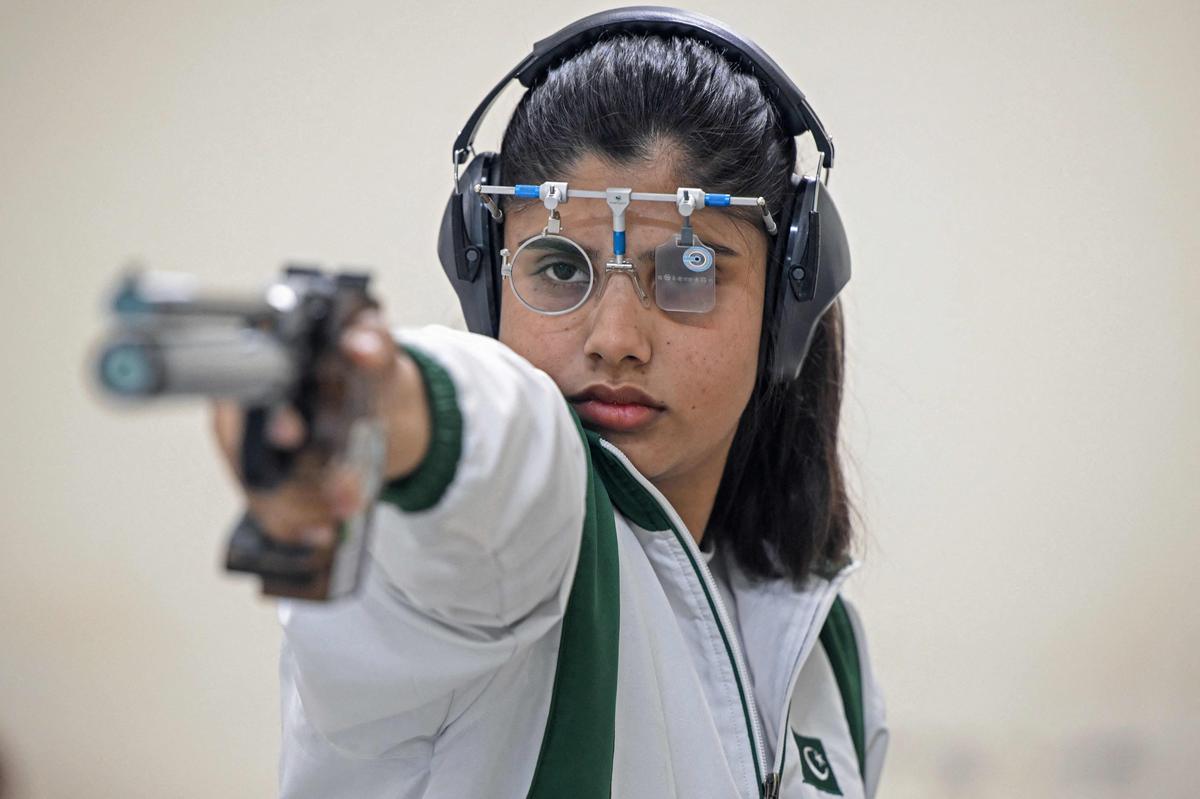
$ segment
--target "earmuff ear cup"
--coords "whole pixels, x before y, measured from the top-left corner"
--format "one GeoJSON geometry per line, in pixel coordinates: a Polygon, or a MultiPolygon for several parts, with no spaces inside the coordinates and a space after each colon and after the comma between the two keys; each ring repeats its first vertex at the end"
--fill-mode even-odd
{"type": "Polygon", "coordinates": [[[494,153],[484,152],[475,156],[460,174],[457,193],[451,193],[442,217],[437,244],[439,260],[458,297],[468,330],[493,337],[498,334],[499,314],[499,270],[496,262],[503,226],[495,222],[472,187],[478,183],[486,185],[495,182],[499,159],[494,153]]]}
{"type": "Polygon", "coordinates": [[[775,290],[776,304],[775,312],[776,338],[771,368],[774,379],[788,382],[798,377],[820,319],[850,279],[851,267],[848,239],[839,213],[829,190],[814,177],[803,177],[786,229],[780,229],[779,235],[786,235],[785,254],[775,290]]]}

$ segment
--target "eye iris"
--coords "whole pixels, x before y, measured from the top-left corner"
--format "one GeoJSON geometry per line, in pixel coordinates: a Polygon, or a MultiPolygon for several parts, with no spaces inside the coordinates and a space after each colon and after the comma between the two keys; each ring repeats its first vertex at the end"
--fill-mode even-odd
{"type": "Polygon", "coordinates": [[[566,281],[570,279],[574,276],[576,269],[574,265],[564,262],[557,262],[550,267],[551,272],[555,278],[562,281],[566,281]]]}

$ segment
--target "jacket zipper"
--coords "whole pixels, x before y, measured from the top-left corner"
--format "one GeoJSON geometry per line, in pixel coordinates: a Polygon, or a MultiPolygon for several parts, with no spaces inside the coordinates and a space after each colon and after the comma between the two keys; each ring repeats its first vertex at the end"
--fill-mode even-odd
{"type": "Polygon", "coordinates": [[[768,774],[763,787],[763,795],[764,799],[778,799],[781,785],[781,779],[782,771],[768,774]]]}
{"type": "Polygon", "coordinates": [[[727,632],[729,615],[711,572],[700,555],[697,544],[691,534],[684,535],[679,531],[686,530],[686,526],[665,497],[636,470],[624,455],[607,441],[602,441],[606,448],[620,459],[629,472],[651,495],[667,515],[676,538],[683,547],[707,597],[715,609],[714,619],[728,650],[744,713],[749,721],[750,740],[757,784],[760,799],[777,799],[781,775],[774,772],[764,775],[765,769],[763,741],[760,722],[755,701],[745,677],[746,670],[738,639],[727,632]]]}
{"type": "MultiPolygon", "coordinates": [[[[745,713],[749,719],[756,773],[760,797],[767,797],[767,786],[774,774],[767,774],[764,779],[765,768],[762,730],[756,704],[745,675],[747,671],[736,635],[729,635],[729,615],[710,569],[701,556],[695,541],[690,534],[684,535],[676,528],[675,535],[687,552],[694,570],[701,581],[706,594],[716,607],[715,621],[731,653],[731,661],[745,713]]],[[[680,519],[679,528],[686,529],[680,519]]]]}
{"type": "Polygon", "coordinates": [[[779,752],[777,757],[776,770],[768,775],[768,783],[764,799],[777,799],[782,786],[782,778],[785,768],[789,728],[788,721],[793,698],[790,692],[783,722],[780,728],[779,743],[779,752]]]}

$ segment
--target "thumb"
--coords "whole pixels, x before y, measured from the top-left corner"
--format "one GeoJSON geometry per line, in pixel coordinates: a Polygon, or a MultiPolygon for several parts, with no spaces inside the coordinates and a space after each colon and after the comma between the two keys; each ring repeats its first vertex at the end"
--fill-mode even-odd
{"type": "Polygon", "coordinates": [[[340,343],[342,350],[358,367],[371,372],[382,372],[395,363],[396,347],[390,333],[380,317],[373,315],[364,315],[346,329],[341,336],[340,343]]]}

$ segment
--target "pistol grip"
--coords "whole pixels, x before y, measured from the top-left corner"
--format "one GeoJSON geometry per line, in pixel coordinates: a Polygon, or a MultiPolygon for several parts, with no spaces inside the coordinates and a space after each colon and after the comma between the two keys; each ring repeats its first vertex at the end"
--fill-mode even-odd
{"type": "Polygon", "coordinates": [[[262,577],[263,594],[310,599],[327,599],[333,552],[306,546],[280,543],[268,537],[248,510],[236,524],[230,538],[225,566],[228,571],[251,573],[262,577]]]}
{"type": "MultiPolygon", "coordinates": [[[[244,426],[240,453],[244,484],[253,489],[262,490],[273,489],[287,478],[295,466],[296,456],[294,452],[274,447],[269,441],[266,429],[271,408],[264,406],[253,406],[244,411],[244,426]]],[[[310,424],[312,420],[305,418],[305,424],[310,424]]]]}

